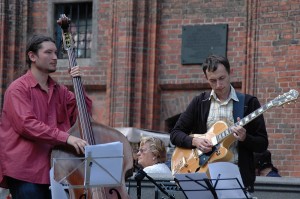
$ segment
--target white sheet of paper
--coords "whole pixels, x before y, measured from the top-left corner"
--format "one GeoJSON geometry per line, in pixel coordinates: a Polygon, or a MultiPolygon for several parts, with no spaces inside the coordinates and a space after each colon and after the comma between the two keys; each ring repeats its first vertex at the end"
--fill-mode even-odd
{"type": "Polygon", "coordinates": [[[90,167],[91,168],[90,175],[90,185],[96,185],[94,186],[101,185],[103,186],[108,185],[112,186],[114,185],[118,186],[121,182],[123,162],[123,144],[120,142],[113,142],[111,143],[102,144],[94,145],[90,145],[85,147],[85,153],[86,159],[90,153],[94,161],[90,167]]]}
{"type": "Polygon", "coordinates": [[[67,193],[65,191],[62,185],[56,181],[54,179],[54,171],[53,166],[50,170],[50,175],[51,191],[52,199],[68,199],[67,193]]]}
{"type": "Polygon", "coordinates": [[[213,194],[212,195],[211,191],[207,190],[207,186],[205,182],[202,180],[208,178],[206,174],[204,173],[188,173],[186,174],[175,174],[175,177],[179,182],[181,188],[187,197],[189,199],[197,199],[201,198],[206,199],[214,199],[213,194]]]}
{"type": "MultiPolygon", "coordinates": [[[[242,189],[239,188],[244,188],[243,181],[242,181],[238,166],[232,163],[226,162],[215,162],[217,163],[212,163],[208,164],[209,171],[210,173],[211,179],[222,179],[220,180],[219,180],[216,187],[215,187],[218,198],[222,199],[231,198],[231,199],[238,198],[246,198],[246,197],[242,189]],[[228,178],[234,178],[238,179],[241,185],[241,187],[238,182],[238,181],[234,179],[230,180],[221,180],[228,178]],[[217,190],[219,189],[229,189],[227,190],[217,190]]],[[[212,181],[213,185],[215,184],[215,181],[212,181]]]]}

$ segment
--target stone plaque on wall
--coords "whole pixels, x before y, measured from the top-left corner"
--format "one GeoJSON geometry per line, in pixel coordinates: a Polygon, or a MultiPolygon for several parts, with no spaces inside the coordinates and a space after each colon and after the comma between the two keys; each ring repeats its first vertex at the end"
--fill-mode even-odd
{"type": "Polygon", "coordinates": [[[226,57],[227,43],[227,34],[228,24],[217,24],[213,25],[190,25],[182,27],[182,37],[181,60],[181,64],[202,64],[205,60],[207,56],[211,54],[215,54],[220,55],[226,57]]]}

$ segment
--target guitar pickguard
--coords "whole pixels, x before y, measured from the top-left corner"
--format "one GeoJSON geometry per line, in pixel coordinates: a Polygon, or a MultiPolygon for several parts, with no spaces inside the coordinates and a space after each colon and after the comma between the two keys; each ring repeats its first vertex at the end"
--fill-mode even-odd
{"type": "Polygon", "coordinates": [[[208,162],[210,158],[213,154],[214,153],[220,148],[219,144],[215,146],[211,149],[213,150],[207,153],[203,153],[203,154],[199,156],[199,166],[202,167],[208,162]]]}

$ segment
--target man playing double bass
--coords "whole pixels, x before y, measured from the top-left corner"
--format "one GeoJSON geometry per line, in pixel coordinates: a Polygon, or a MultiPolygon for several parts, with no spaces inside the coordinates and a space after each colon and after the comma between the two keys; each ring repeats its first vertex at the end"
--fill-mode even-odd
{"type": "MultiPolygon", "coordinates": [[[[2,124],[0,130],[0,148],[1,146],[0,161],[3,175],[13,199],[51,199],[51,194],[49,187],[50,181],[49,177],[51,149],[56,145],[67,144],[72,146],[76,149],[77,153],[84,153],[84,148],[88,143],[84,140],[68,134],[68,130],[75,123],[77,115],[75,95],[66,88],[66,87],[55,82],[49,75],[57,70],[57,49],[54,40],[49,37],[41,35],[35,35],[28,41],[26,52],[26,61],[29,67],[27,73],[11,83],[5,93],[2,115],[2,124]]],[[[75,67],[70,70],[71,77],[80,76],[80,72],[79,67],[75,67]]],[[[92,101],[85,95],[86,102],[89,112],[91,111],[92,101]]]]}
{"type": "MultiPolygon", "coordinates": [[[[205,134],[216,122],[221,121],[225,122],[228,126],[232,126],[235,122],[259,108],[260,104],[257,98],[253,96],[236,92],[230,82],[230,65],[227,58],[215,55],[210,55],[203,64],[203,72],[211,88],[211,92],[204,92],[194,98],[185,111],[181,115],[171,132],[170,140],[176,146],[188,149],[197,148],[203,153],[210,153],[213,149],[213,144],[211,140],[204,137],[193,137],[188,134],[205,134]],[[236,112],[243,110],[243,115],[236,115],[236,112]]],[[[268,143],[267,133],[263,116],[261,115],[248,124],[243,127],[239,125],[234,126],[230,129],[234,138],[234,140],[229,149],[233,155],[229,161],[238,165],[244,185],[249,191],[253,191],[253,187],[255,179],[255,170],[253,162],[253,152],[262,152],[267,149],[268,143]]]]}

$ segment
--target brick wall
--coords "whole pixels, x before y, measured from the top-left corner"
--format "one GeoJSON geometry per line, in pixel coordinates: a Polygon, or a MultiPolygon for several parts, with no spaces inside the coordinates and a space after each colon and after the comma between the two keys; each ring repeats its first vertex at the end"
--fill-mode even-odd
{"type": "MultiPolygon", "coordinates": [[[[263,103],[293,88],[299,91],[300,80],[299,76],[300,72],[298,64],[300,56],[300,44],[299,46],[300,32],[299,28],[300,8],[299,1],[281,1],[267,2],[261,1],[258,6],[257,39],[256,61],[257,67],[256,75],[257,83],[257,95],[261,102],[263,103]]],[[[300,171],[298,150],[300,141],[299,136],[300,119],[299,116],[300,107],[299,103],[284,106],[284,108],[275,108],[265,114],[269,134],[270,148],[274,155],[274,161],[279,168],[283,176],[299,176],[300,171]]]]}
{"type": "MultiPolygon", "coordinates": [[[[205,79],[199,66],[186,66],[180,65],[181,35],[181,29],[183,25],[224,23],[229,25],[228,38],[228,50],[227,55],[232,67],[232,81],[242,84],[242,91],[256,95],[262,105],[293,88],[299,91],[299,69],[298,65],[299,55],[299,40],[300,34],[299,30],[300,4],[295,1],[203,1],[170,1],[161,2],[161,21],[159,42],[159,83],[164,88],[161,99],[162,105],[161,116],[163,120],[175,115],[183,110],[194,95],[204,90],[203,86],[205,79]],[[183,92],[181,85],[197,83],[200,91],[194,91],[192,87],[185,86],[183,92]]],[[[284,176],[299,176],[299,157],[298,153],[299,137],[299,113],[300,105],[293,103],[282,107],[274,108],[264,114],[269,135],[270,144],[269,148],[272,152],[275,165],[279,167],[280,173],[284,176]]]]}
{"type": "MultiPolygon", "coordinates": [[[[181,65],[181,50],[182,26],[189,25],[216,24],[228,24],[228,38],[227,55],[232,67],[232,82],[237,89],[247,93],[256,95],[261,103],[264,104],[292,88],[300,91],[300,69],[298,65],[300,58],[300,47],[299,43],[300,35],[300,2],[295,0],[202,0],[93,0],[94,11],[93,16],[93,49],[92,58],[88,60],[78,60],[85,73],[84,83],[89,94],[94,101],[94,116],[96,120],[113,127],[124,127],[129,126],[162,131],[166,130],[166,120],[181,113],[186,107],[193,97],[201,92],[209,89],[199,65],[181,65]]],[[[25,62],[23,54],[27,38],[34,33],[40,33],[51,34],[54,21],[50,17],[53,11],[53,4],[59,0],[45,1],[11,1],[1,2],[0,27],[0,68],[2,95],[6,87],[15,77],[15,73],[25,62]]],[[[299,153],[300,139],[300,104],[287,104],[284,108],[276,107],[271,109],[264,114],[269,135],[270,144],[269,148],[273,154],[274,163],[279,169],[282,176],[300,177],[300,157],[299,153]]],[[[53,76],[60,82],[72,86],[66,72],[68,62],[60,61],[59,71],[53,76]]]]}

